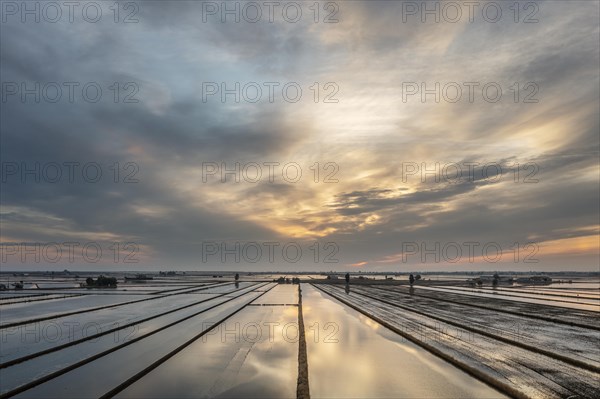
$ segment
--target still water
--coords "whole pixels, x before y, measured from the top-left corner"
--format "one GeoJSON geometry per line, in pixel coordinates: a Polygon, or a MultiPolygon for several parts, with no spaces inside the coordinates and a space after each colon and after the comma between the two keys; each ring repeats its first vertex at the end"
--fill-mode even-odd
{"type": "Polygon", "coordinates": [[[176,355],[116,396],[120,398],[204,398],[208,397],[229,398],[295,398],[296,388],[298,349],[297,306],[249,306],[176,355]]]}
{"type": "Polygon", "coordinates": [[[302,284],[303,311],[306,334],[310,391],[313,398],[449,398],[501,398],[506,397],[494,389],[477,380],[398,335],[378,323],[330,297],[308,284],[302,284]]]}

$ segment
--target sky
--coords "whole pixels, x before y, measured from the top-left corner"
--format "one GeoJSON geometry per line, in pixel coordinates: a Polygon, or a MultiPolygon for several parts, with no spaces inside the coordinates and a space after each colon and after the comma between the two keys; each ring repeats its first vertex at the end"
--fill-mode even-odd
{"type": "Polygon", "coordinates": [[[1,178],[0,209],[1,270],[190,270],[390,272],[484,270],[545,271],[598,271],[600,254],[599,107],[599,3],[595,1],[449,2],[356,1],[314,2],[76,2],[72,9],[60,3],[1,2],[0,75],[2,86],[0,133],[1,178]]]}

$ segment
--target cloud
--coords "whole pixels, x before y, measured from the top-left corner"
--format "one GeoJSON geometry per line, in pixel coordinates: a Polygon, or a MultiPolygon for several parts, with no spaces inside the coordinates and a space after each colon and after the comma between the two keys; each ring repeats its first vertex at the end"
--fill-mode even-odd
{"type": "MultiPolygon", "coordinates": [[[[396,259],[401,242],[441,242],[477,240],[500,242],[550,242],[562,247],[556,254],[568,254],[573,241],[595,235],[600,224],[598,207],[599,103],[598,3],[592,2],[539,2],[538,24],[514,23],[509,12],[501,22],[422,22],[416,17],[403,22],[402,2],[339,2],[338,24],[314,23],[312,11],[305,8],[301,22],[220,23],[218,18],[203,22],[201,2],[142,2],[135,24],[116,24],[108,17],[97,23],[21,23],[17,18],[0,25],[2,82],[36,84],[79,82],[72,103],[66,90],[58,103],[15,95],[2,103],[0,149],[3,164],[32,167],[64,162],[97,163],[104,173],[100,182],[89,183],[79,175],[74,182],[23,181],[21,174],[9,176],[0,189],[2,241],[42,242],[67,240],[136,241],[149,254],[137,268],[240,268],[232,263],[199,264],[202,241],[262,241],[335,242],[339,246],[338,265],[304,259],[293,268],[312,270],[357,266],[385,270],[404,267],[396,259]],[[230,87],[237,82],[297,82],[304,90],[298,103],[284,102],[279,91],[275,102],[220,101],[218,96],[203,102],[202,89],[204,82],[226,83],[230,87]],[[302,168],[302,180],[290,184],[278,168],[276,181],[202,182],[203,161],[229,165],[266,162],[297,163],[302,168]],[[453,82],[479,82],[474,101],[445,102],[422,101],[419,94],[403,102],[402,91],[404,82],[426,83],[428,88],[453,82]],[[402,175],[403,165],[461,164],[479,162],[472,179],[453,181],[439,172],[439,180],[402,175]],[[481,97],[481,86],[491,81],[502,86],[503,98],[495,104],[481,97]],[[91,81],[103,88],[101,100],[95,103],[84,100],[81,88],[91,81]],[[501,165],[503,174],[491,168],[484,177],[483,164],[501,165]],[[534,169],[522,167],[535,164],[534,184],[523,182],[534,169]],[[133,171],[138,183],[124,183],[123,178],[133,171]],[[124,96],[133,93],[136,103],[124,103],[124,96]],[[519,83],[519,98],[515,103],[515,82],[519,83]],[[323,102],[330,94],[340,102],[323,102]],[[522,102],[530,94],[539,102],[522,102]],[[120,86],[116,102],[114,85],[120,86]]],[[[576,266],[582,269],[598,267],[592,249],[576,266]]],[[[535,267],[561,269],[558,258],[535,267]]],[[[254,264],[247,267],[272,270],[274,264],[254,264]]]]}

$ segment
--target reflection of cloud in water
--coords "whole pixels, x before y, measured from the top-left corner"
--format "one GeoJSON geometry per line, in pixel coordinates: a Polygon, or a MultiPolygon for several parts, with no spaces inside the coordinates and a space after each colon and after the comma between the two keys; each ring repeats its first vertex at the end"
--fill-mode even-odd
{"type": "Polygon", "coordinates": [[[378,330],[381,325],[375,321],[371,319],[366,317],[361,314],[359,317],[362,323],[374,330],[378,330]]]}
{"type": "Polygon", "coordinates": [[[304,320],[307,327],[307,347],[311,396],[320,397],[353,398],[359,397],[368,398],[406,398],[483,397],[487,398],[504,397],[500,393],[401,337],[373,320],[338,302],[309,285],[303,284],[303,306],[310,307],[310,312],[304,313],[304,320]],[[328,322],[337,324],[339,328],[337,335],[338,343],[324,343],[322,339],[315,343],[310,327],[318,323],[321,329],[319,338],[324,338],[323,326],[328,322]]]}

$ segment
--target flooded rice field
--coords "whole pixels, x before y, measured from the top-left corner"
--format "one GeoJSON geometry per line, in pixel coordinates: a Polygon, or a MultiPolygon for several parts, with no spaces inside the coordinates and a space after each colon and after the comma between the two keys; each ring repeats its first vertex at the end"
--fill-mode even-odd
{"type": "Polygon", "coordinates": [[[108,397],[131,398],[256,398],[498,398],[509,397],[554,398],[600,398],[600,298],[595,281],[540,286],[490,287],[471,288],[457,284],[437,284],[437,279],[410,287],[405,282],[371,281],[329,281],[317,274],[301,276],[301,284],[276,283],[280,275],[244,276],[240,279],[183,277],[119,283],[117,288],[87,289],[66,281],[49,282],[31,289],[0,291],[0,398],[87,398],[108,397]]]}

